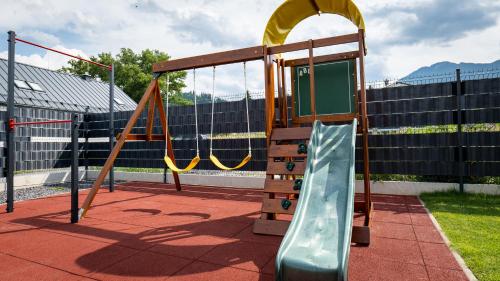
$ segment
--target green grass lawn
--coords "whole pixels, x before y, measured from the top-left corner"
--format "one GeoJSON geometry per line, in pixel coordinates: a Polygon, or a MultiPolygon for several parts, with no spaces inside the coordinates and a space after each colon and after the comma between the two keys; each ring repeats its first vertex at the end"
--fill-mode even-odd
{"type": "Polygon", "coordinates": [[[451,247],[457,251],[463,258],[468,266],[479,280],[490,281],[496,281],[500,280],[500,196],[476,194],[461,194],[457,192],[440,192],[438,193],[425,193],[420,196],[425,203],[426,207],[430,210],[451,242],[451,247]]]}

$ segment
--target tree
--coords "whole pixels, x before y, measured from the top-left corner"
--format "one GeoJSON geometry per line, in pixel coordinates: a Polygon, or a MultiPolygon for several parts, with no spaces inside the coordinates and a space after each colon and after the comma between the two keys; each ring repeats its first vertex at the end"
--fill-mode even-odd
{"type": "MultiPolygon", "coordinates": [[[[152,73],[152,65],[157,62],[167,60],[170,58],[166,53],[156,50],[147,49],[137,54],[128,48],[122,48],[119,54],[114,57],[109,53],[101,53],[96,56],[90,57],[90,60],[108,65],[114,62],[115,68],[115,84],[119,87],[136,102],[140,100],[150,82],[153,78],[152,73]]],[[[62,71],[78,75],[82,75],[87,74],[94,78],[99,78],[104,81],[109,81],[109,71],[101,67],[78,60],[72,60],[68,61],[69,66],[61,69],[62,71]]],[[[178,104],[187,105],[192,104],[192,102],[182,97],[182,89],[186,86],[184,82],[186,77],[186,71],[179,71],[169,74],[169,82],[168,91],[171,98],[169,102],[178,104]]],[[[159,80],[160,90],[163,95],[167,93],[167,75],[162,75],[159,80]]]]}
{"type": "MultiPolygon", "coordinates": [[[[212,101],[212,95],[208,93],[202,93],[204,92],[200,93],[197,93],[196,97],[197,101],[197,104],[202,104],[211,103],[212,101]]],[[[184,92],[182,95],[184,98],[194,103],[194,96],[193,92],[184,92]]],[[[223,102],[226,101],[216,96],[214,102],[216,103],[223,102]]]]}

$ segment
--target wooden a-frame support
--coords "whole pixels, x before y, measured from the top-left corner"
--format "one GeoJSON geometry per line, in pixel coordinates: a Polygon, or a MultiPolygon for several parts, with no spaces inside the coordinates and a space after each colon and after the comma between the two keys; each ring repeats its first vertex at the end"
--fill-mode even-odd
{"type": "MultiPolygon", "coordinates": [[[[170,135],[166,133],[168,125],[159,88],[158,79],[154,79],[149,85],[144,94],[122,132],[122,133],[117,136],[117,141],[100,172],[91,190],[87,196],[79,212],[79,219],[83,218],[90,207],[93,201],[110,170],[120,151],[127,140],[163,141],[165,140],[165,134],[167,134],[167,150],[168,156],[175,162],[170,135]],[[146,134],[142,135],[138,134],[130,134],[133,127],[148,103],[149,103],[147,120],[146,125],[146,134]],[[152,135],[153,129],[155,108],[158,109],[163,135],[152,135]]],[[[174,171],[173,174],[176,188],[179,192],[181,188],[178,174],[174,171]]]]}

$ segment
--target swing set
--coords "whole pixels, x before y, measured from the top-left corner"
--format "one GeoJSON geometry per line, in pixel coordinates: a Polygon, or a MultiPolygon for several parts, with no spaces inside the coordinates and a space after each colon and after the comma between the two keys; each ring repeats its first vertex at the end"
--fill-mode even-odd
{"type": "Polygon", "coordinates": [[[370,180],[368,150],[368,124],[364,68],[364,57],[366,53],[364,20],[359,10],[351,0],[287,0],[274,12],[266,27],[262,45],[252,47],[166,61],[153,64],[153,78],[123,131],[117,138],[116,144],[111,152],[79,212],[79,218],[84,217],[117,156],[127,140],[158,141],[165,141],[165,163],[172,171],[176,188],[179,192],[181,188],[178,174],[195,168],[200,163],[196,92],[196,81],[192,83],[195,100],[196,155],[185,168],[177,168],[168,126],[168,92],[166,97],[167,112],[165,112],[158,82],[159,76],[178,71],[193,70],[193,78],[196,80],[196,68],[213,67],[212,104],[209,160],[222,170],[240,169],[251,160],[250,122],[248,111],[248,95],[246,91],[246,116],[248,128],[248,155],[235,167],[227,167],[214,155],[213,146],[214,130],[215,66],[243,63],[246,90],[246,62],[262,60],[264,68],[265,105],[266,118],[265,125],[268,159],[261,214],[254,224],[254,233],[277,235],[284,235],[289,225],[289,220],[279,220],[282,214],[293,215],[301,185],[301,179],[306,168],[306,149],[312,130],[312,123],[318,120],[329,123],[345,124],[357,120],[357,133],[362,137],[362,167],[364,178],[364,193],[363,200],[354,201],[354,211],[364,214],[364,225],[352,227],[352,243],[370,244],[370,220],[372,205],[370,193],[370,180]],[[343,16],[354,24],[358,29],[356,33],[291,43],[285,43],[288,34],[302,20],[321,13],[328,13],[343,16]],[[313,49],[347,44],[358,46],[352,51],[315,56],[313,49]],[[148,111],[145,134],[131,134],[131,130],[146,106],[148,111]],[[291,72],[292,112],[289,117],[285,73],[287,67],[291,72]],[[163,133],[158,135],[152,133],[155,109],[158,110],[163,133]],[[308,57],[288,60],[284,59],[283,54],[297,51],[308,51],[308,57]]]}
{"type": "MultiPolygon", "coordinates": [[[[212,76],[211,111],[211,122],[210,135],[209,158],[213,164],[222,170],[235,170],[240,169],[246,165],[250,161],[252,156],[251,149],[251,137],[249,113],[247,79],[246,62],[243,62],[244,83],[245,93],[246,115],[248,146],[248,154],[244,157],[240,163],[233,167],[229,167],[223,164],[213,153],[213,138],[215,103],[215,74],[216,66],[213,67],[212,76]]],[[[196,143],[196,155],[185,168],[180,168],[176,166],[174,159],[169,156],[168,151],[168,145],[165,146],[165,153],[164,160],[169,169],[177,173],[182,173],[187,172],[195,168],[201,160],[200,156],[199,141],[199,136],[197,108],[196,87],[196,69],[193,69],[193,90],[194,100],[196,143]]],[[[167,132],[165,142],[168,143],[168,113],[169,99],[168,95],[169,83],[169,76],[167,73],[167,91],[165,101],[166,99],[166,116],[167,124],[166,128],[167,132]]]]}

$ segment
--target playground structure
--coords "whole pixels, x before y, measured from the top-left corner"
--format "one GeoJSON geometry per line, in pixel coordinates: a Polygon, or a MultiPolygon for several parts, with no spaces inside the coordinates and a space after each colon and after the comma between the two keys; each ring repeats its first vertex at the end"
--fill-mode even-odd
{"type": "MultiPolygon", "coordinates": [[[[296,145],[283,143],[301,141],[302,147],[312,134],[310,124],[317,120],[325,122],[351,122],[355,119],[360,119],[358,131],[362,134],[363,142],[364,177],[364,202],[355,202],[355,210],[364,212],[365,218],[364,227],[355,227],[353,231],[353,242],[369,243],[369,228],[371,204],[368,159],[368,126],[366,107],[364,68],[364,58],[366,50],[364,42],[364,22],[359,11],[351,1],[287,1],[278,8],[269,21],[264,36],[264,45],[156,63],[153,67],[154,77],[122,133],[118,135],[117,142],[95,182],[80,211],[80,218],[85,215],[126,140],[166,141],[166,159],[171,167],[175,166],[175,158],[168,129],[168,125],[157,78],[166,73],[205,67],[215,67],[220,65],[260,60],[264,60],[265,76],[266,118],[266,136],[268,140],[268,164],[266,186],[264,190],[263,215],[256,223],[254,230],[256,233],[281,235],[285,233],[289,222],[276,219],[277,214],[293,214],[295,205],[288,198],[284,201],[274,198],[276,194],[298,194],[297,188],[293,189],[295,178],[303,175],[306,167],[303,160],[296,163],[291,160],[298,158],[305,158],[304,152],[296,153],[296,145]],[[339,14],[351,20],[359,29],[358,33],[286,44],[283,43],[291,30],[299,21],[320,12],[339,14]],[[320,95],[316,95],[315,69],[331,62],[341,62],[346,65],[349,72],[347,78],[348,90],[342,98],[348,100],[348,110],[340,109],[329,111],[315,105],[320,103],[336,102],[328,91],[318,87],[320,95]],[[291,67],[293,85],[297,69],[307,67],[309,82],[309,93],[297,84],[292,89],[292,128],[288,123],[285,72],[285,67],[291,67]],[[355,51],[318,56],[314,56],[314,48],[355,43],[359,46],[355,51]],[[139,116],[149,104],[145,134],[129,134],[139,116]],[[285,61],[283,54],[300,50],[308,50],[309,54],[308,58],[285,61]],[[155,107],[159,112],[160,120],[163,130],[163,135],[153,135],[152,131],[154,119],[155,107]],[[279,119],[275,120],[275,77],[278,83],[277,109],[279,113],[279,119]],[[294,15],[289,22],[279,21],[280,17],[292,15],[297,10],[303,10],[302,14],[294,15]],[[359,64],[359,78],[360,90],[358,95],[356,79],[357,75],[356,58],[359,64]],[[300,102],[308,104],[307,110],[301,107],[300,102]],[[293,205],[286,208],[281,205],[293,205]],[[300,90],[305,91],[302,97],[300,90]]],[[[181,190],[178,174],[181,169],[172,169],[177,190],[181,190]]],[[[188,167],[195,166],[196,157],[188,167]]],[[[335,69],[332,71],[343,71],[343,69],[335,69]]]]}
{"type": "MultiPolygon", "coordinates": [[[[79,219],[84,217],[118,154],[127,140],[165,141],[166,149],[165,162],[172,169],[176,190],[182,191],[178,173],[193,169],[200,160],[197,142],[197,154],[185,169],[176,166],[167,120],[158,80],[161,75],[177,71],[187,70],[208,67],[213,67],[212,115],[210,148],[212,149],[215,84],[215,66],[259,60],[264,61],[266,112],[266,135],[268,146],[268,162],[261,217],[255,221],[253,232],[259,234],[286,235],[276,261],[278,278],[285,280],[302,280],[314,272],[327,279],[346,280],[350,242],[368,245],[370,241],[370,214],[372,209],[368,160],[368,126],[364,70],[365,43],[364,22],[360,12],[352,1],[310,1],[290,0],[283,3],[274,13],[267,25],[262,45],[248,48],[160,62],[153,65],[154,77],[112,150],[79,212],[79,219]],[[285,39],[294,26],[304,19],[319,12],[339,14],[347,18],[358,27],[358,33],[285,44],[285,39]],[[356,131],[362,134],[364,170],[364,201],[354,202],[354,147],[356,131]],[[315,48],[345,44],[357,43],[357,50],[318,56],[313,55],[315,48]],[[290,67],[292,80],[292,104],[291,125],[289,122],[285,75],[285,67],[290,67]],[[148,104],[148,110],[145,134],[131,134],[132,128],[148,104]],[[283,54],[306,49],[310,55],[306,58],[285,61],[283,54]],[[163,134],[154,136],[152,128],[156,109],[159,113],[163,134]],[[318,122],[341,124],[329,128],[331,139],[321,137],[322,126],[318,122]],[[353,211],[362,212],[365,218],[363,226],[353,226],[353,211]],[[316,249],[327,255],[312,258],[313,262],[305,262],[316,249]],[[280,219],[281,214],[293,215],[297,211],[292,221],[280,219]],[[297,200],[301,188],[307,189],[306,193],[297,200]],[[323,199],[311,195],[313,191],[324,195],[323,199]],[[327,173],[316,170],[326,165],[327,173]],[[327,150],[321,157],[316,149],[327,150]],[[326,225],[318,225],[317,219],[322,220],[326,225]],[[275,80],[277,84],[277,98],[275,98],[275,80]],[[359,93],[357,87],[358,74],[360,87],[359,93]],[[334,163],[342,155],[340,164],[334,163]],[[338,198],[329,203],[330,198],[338,198]],[[311,134],[316,140],[310,140],[311,134]],[[328,163],[320,159],[327,159],[328,163]]],[[[249,144],[249,153],[235,168],[226,167],[215,157],[210,149],[210,158],[215,165],[224,170],[238,169],[251,159],[251,148],[249,144]]],[[[249,124],[247,99],[247,123],[249,124]]]]}
{"type": "MultiPolygon", "coordinates": [[[[2,214],[4,249],[1,256],[12,255],[29,261],[38,278],[43,278],[42,264],[53,277],[58,269],[96,279],[121,278],[144,279],[148,277],[187,280],[271,280],[298,280],[348,280],[365,280],[369,277],[383,280],[422,279],[465,280],[462,271],[440,235],[438,227],[417,196],[385,195],[375,183],[373,190],[374,212],[370,190],[368,159],[368,133],[367,106],[370,114],[370,126],[374,132],[370,137],[371,172],[379,174],[401,171],[408,174],[455,175],[460,171],[461,191],[463,187],[462,172],[487,174],[485,166],[494,172],[494,152],[486,157],[467,152],[476,151],[462,146],[461,118],[474,125],[474,120],[490,120],[496,117],[493,100],[498,91],[498,79],[462,82],[458,69],[456,81],[399,87],[368,88],[368,101],[364,87],[364,58],[366,54],[363,19],[351,1],[287,0],[270,18],[262,46],[164,62],[154,65],[154,78],[139,106],[126,126],[126,130],[117,136],[118,142],[99,177],[82,208],[78,209],[78,150],[78,116],[39,122],[23,122],[21,114],[5,122],[11,133],[18,126],[72,122],[72,159],[71,222],[75,223],[84,216],[104,179],[113,166],[163,168],[164,163],[173,173],[175,184],[167,184],[165,168],[163,185],[159,176],[143,173],[146,181],[140,181],[138,174],[128,175],[127,183],[117,183],[119,194],[101,192],[88,214],[89,219],[77,225],[61,225],[61,219],[67,220],[69,195],[18,203],[16,214],[2,214]],[[226,103],[214,112],[216,66],[235,63],[243,67],[246,94],[246,66],[248,61],[264,61],[266,98],[251,102],[252,115],[257,119],[250,119],[248,98],[226,103]],[[285,44],[287,33],[304,18],[319,13],[335,13],[350,19],[358,29],[357,33],[285,44]],[[194,169],[213,169],[212,164],[225,171],[245,167],[252,171],[263,171],[268,163],[264,190],[237,189],[228,177],[215,176],[217,181],[208,182],[197,174],[179,178],[178,174],[194,169]],[[181,69],[193,71],[195,105],[169,109],[169,74],[181,69]],[[457,133],[435,133],[416,136],[412,134],[377,134],[377,129],[432,125],[457,124],[457,133]],[[211,67],[213,77],[212,104],[197,105],[196,73],[200,67],[211,67]],[[357,45],[354,51],[317,56],[316,48],[346,44],[357,45]],[[232,131],[245,132],[248,126],[248,154],[245,139],[240,133],[235,146],[213,135],[232,131]],[[364,194],[354,194],[354,172],[364,173],[364,194]],[[250,124],[254,133],[265,131],[266,139],[250,142],[250,124]],[[470,162],[482,158],[482,166],[464,167],[463,152],[470,162]],[[287,58],[288,52],[305,51],[310,55],[297,59],[287,58]],[[167,92],[160,92],[159,75],[167,76],[167,92]],[[466,114],[481,106],[488,115],[466,114]],[[189,259],[190,264],[176,264],[174,257],[189,259]],[[136,120],[138,126],[146,125],[145,134],[133,127],[136,120]],[[163,132],[154,124],[158,111],[163,132]],[[232,148],[237,152],[225,157],[226,152],[212,153],[232,148]],[[217,119],[239,125],[222,127],[217,119]],[[193,139],[183,138],[196,133],[196,154],[193,139]],[[137,250],[133,256],[127,257],[129,249],[137,250]],[[236,161],[234,155],[244,156],[236,161]]],[[[86,138],[99,138],[107,133],[107,113],[84,115],[86,138]]],[[[466,142],[495,145],[493,133],[466,133],[466,142]]],[[[101,166],[107,156],[107,143],[92,146],[99,154],[99,160],[89,165],[101,166]]],[[[116,115],[115,126],[121,128],[132,112],[116,115]]],[[[12,277],[25,267],[16,264],[5,276],[12,277]]],[[[97,154],[84,154],[85,161],[97,154]]],[[[24,136],[20,128],[16,140],[24,136]]],[[[398,191],[407,188],[397,183],[398,191]]]]}

